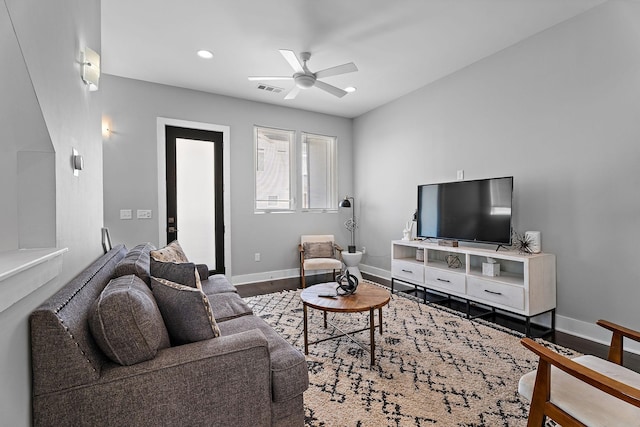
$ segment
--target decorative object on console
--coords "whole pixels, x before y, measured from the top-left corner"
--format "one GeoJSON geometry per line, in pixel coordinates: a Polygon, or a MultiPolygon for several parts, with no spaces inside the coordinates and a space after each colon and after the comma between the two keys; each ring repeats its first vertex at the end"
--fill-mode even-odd
{"type": "Polygon", "coordinates": [[[524,254],[533,254],[532,247],[532,241],[530,237],[525,233],[519,233],[515,231],[513,233],[513,246],[517,249],[519,253],[524,254]]]}
{"type": "Polygon", "coordinates": [[[454,247],[458,247],[458,241],[454,240],[438,240],[438,245],[441,246],[454,247]]]}
{"type": "Polygon", "coordinates": [[[344,274],[338,276],[337,280],[338,286],[336,289],[336,294],[343,296],[350,295],[356,292],[359,282],[358,278],[347,270],[346,270],[344,274]]]}
{"type": "Polygon", "coordinates": [[[462,267],[462,263],[459,257],[456,255],[448,254],[445,259],[449,268],[460,268],[462,267]]]}
{"type": "Polygon", "coordinates": [[[416,261],[424,262],[424,249],[420,248],[417,248],[416,251],[416,261]]]}
{"type": "Polygon", "coordinates": [[[500,276],[500,264],[496,262],[496,260],[490,257],[487,257],[487,262],[483,262],[482,267],[482,274],[486,276],[488,276],[495,277],[500,276]]]}
{"type": "Polygon", "coordinates": [[[541,251],[541,232],[539,231],[527,231],[526,230],[525,235],[530,242],[531,242],[530,245],[531,253],[540,253],[541,251]]]}
{"type": "Polygon", "coordinates": [[[346,229],[351,232],[351,245],[348,245],[348,253],[355,253],[356,249],[355,240],[355,229],[357,228],[357,224],[355,218],[355,203],[354,198],[349,196],[345,196],[344,200],[340,201],[339,207],[348,208],[352,208],[352,218],[348,220],[344,223],[346,229]]]}

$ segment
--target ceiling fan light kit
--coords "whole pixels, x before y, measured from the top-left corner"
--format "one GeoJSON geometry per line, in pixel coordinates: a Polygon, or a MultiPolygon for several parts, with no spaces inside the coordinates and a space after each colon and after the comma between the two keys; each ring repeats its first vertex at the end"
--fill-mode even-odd
{"type": "Polygon", "coordinates": [[[321,78],[359,71],[353,62],[352,62],[329,68],[313,73],[307,67],[307,62],[311,57],[311,52],[303,52],[300,54],[301,62],[293,51],[282,49],[280,51],[284,58],[294,70],[294,74],[290,77],[284,76],[252,76],[247,78],[251,81],[284,80],[294,80],[295,86],[286,94],[285,99],[293,99],[297,96],[301,89],[307,89],[314,86],[338,97],[342,97],[349,92],[319,80],[321,78]]]}

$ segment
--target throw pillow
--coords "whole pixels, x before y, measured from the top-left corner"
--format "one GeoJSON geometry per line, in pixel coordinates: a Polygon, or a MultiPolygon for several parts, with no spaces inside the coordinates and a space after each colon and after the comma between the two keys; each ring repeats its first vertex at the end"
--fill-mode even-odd
{"type": "Polygon", "coordinates": [[[89,313],[89,326],[96,343],[109,359],[121,365],[130,365],[154,358],[158,350],[170,346],[169,336],[159,309],[149,288],[141,279],[134,275],[126,275],[111,280],[93,304],[89,313]]]}
{"type": "Polygon", "coordinates": [[[219,337],[220,331],[216,322],[207,296],[199,289],[178,284],[161,278],[151,277],[151,287],[159,308],[168,330],[173,345],[179,345],[219,337]]]}
{"type": "Polygon", "coordinates": [[[139,277],[148,285],[150,285],[150,277],[149,273],[150,269],[150,251],[155,250],[155,246],[150,243],[145,243],[136,246],[128,252],[124,258],[116,265],[115,272],[115,277],[118,277],[133,274],[139,277]]]}
{"type": "Polygon", "coordinates": [[[334,246],[333,242],[306,242],[303,244],[304,256],[305,259],[314,258],[334,258],[334,246]]]}
{"type": "Polygon", "coordinates": [[[158,261],[169,262],[188,262],[188,260],[178,241],[175,240],[163,248],[151,251],[150,256],[154,259],[158,261]]]}
{"type": "Polygon", "coordinates": [[[180,284],[194,288],[198,288],[201,289],[200,277],[195,264],[189,263],[162,262],[151,258],[150,261],[150,275],[154,277],[161,278],[180,284]]]}

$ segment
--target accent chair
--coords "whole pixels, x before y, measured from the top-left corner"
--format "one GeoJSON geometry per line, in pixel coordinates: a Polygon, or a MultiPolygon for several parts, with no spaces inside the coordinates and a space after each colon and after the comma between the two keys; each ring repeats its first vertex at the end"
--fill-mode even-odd
{"type": "Polygon", "coordinates": [[[335,243],[335,239],[333,235],[302,235],[299,246],[300,274],[301,287],[305,289],[306,285],[305,275],[306,271],[329,270],[333,270],[333,279],[336,280],[336,272],[342,269],[341,253],[343,249],[335,243]]]}
{"type": "Polygon", "coordinates": [[[623,356],[623,338],[629,338],[640,342],[640,333],[607,321],[599,320],[597,324],[613,332],[607,361],[591,355],[585,355],[570,359],[555,352],[529,338],[522,339],[521,343],[539,356],[538,369],[523,376],[519,381],[518,392],[531,402],[528,420],[528,426],[544,427],[547,416],[563,426],[640,426],[640,374],[622,366],[623,356]]]}

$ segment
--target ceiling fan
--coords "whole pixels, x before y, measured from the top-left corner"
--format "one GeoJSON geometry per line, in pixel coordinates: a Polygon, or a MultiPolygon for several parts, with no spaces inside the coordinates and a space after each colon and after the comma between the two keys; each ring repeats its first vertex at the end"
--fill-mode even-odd
{"type": "Polygon", "coordinates": [[[251,76],[247,78],[251,81],[282,80],[294,80],[295,85],[288,93],[284,99],[293,99],[297,96],[301,89],[307,89],[314,86],[338,97],[342,97],[348,93],[339,88],[319,80],[321,78],[343,74],[358,71],[356,65],[352,62],[329,68],[313,73],[307,67],[307,61],[311,58],[311,53],[307,52],[300,53],[301,62],[293,51],[289,50],[281,49],[279,51],[294,70],[293,76],[251,76]]]}

